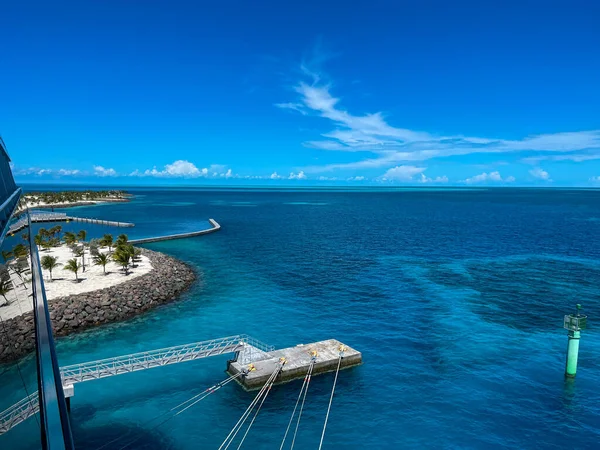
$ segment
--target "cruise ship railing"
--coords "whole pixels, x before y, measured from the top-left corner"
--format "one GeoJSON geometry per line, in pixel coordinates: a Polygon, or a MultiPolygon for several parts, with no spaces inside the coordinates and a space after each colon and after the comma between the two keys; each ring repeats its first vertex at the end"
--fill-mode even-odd
{"type": "MultiPolygon", "coordinates": [[[[56,355],[51,323],[45,291],[39,255],[34,240],[34,234],[29,232],[29,240],[31,260],[32,277],[33,309],[35,326],[36,352],[36,361],[38,376],[38,391],[42,450],[74,450],[73,440],[66,402],[64,395],[59,367],[56,355]]],[[[31,230],[31,219],[27,213],[29,228],[31,230]]]]}

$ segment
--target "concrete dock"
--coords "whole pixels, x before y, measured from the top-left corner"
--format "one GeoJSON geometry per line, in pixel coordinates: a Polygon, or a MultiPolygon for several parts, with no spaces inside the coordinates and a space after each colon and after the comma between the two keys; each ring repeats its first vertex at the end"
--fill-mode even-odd
{"type": "MultiPolygon", "coordinates": [[[[343,357],[340,364],[340,370],[362,364],[362,354],[356,350],[334,339],[308,344],[303,344],[293,347],[272,351],[263,355],[264,359],[254,360],[253,364],[256,370],[251,371],[246,375],[235,379],[247,390],[255,390],[262,387],[278,365],[281,357],[286,358],[286,362],[274,384],[280,384],[303,378],[306,374],[310,365],[312,351],[316,350],[318,355],[313,370],[313,375],[329,372],[336,370],[340,353],[340,345],[344,348],[343,357]]],[[[227,372],[231,375],[235,375],[242,371],[248,369],[248,364],[241,361],[236,360],[228,362],[227,372]]]]}

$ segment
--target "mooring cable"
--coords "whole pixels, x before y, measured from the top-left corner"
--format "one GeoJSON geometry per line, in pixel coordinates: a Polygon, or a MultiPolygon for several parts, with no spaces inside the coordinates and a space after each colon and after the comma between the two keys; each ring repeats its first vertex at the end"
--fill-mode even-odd
{"type": "Polygon", "coordinates": [[[308,377],[301,406],[299,413],[293,438],[290,449],[291,450],[294,448],[296,438],[301,418],[306,398],[311,379],[312,371],[314,367],[315,360],[313,359],[309,368],[308,377]]]}
{"type": "Polygon", "coordinates": [[[318,449],[321,450],[323,443],[324,438],[327,425],[331,407],[335,390],[336,385],[341,364],[344,354],[345,347],[341,345],[340,350],[337,367],[336,371],[332,390],[328,407],[324,425],[322,432],[320,443],[318,449]]]}
{"type": "MultiPolygon", "coordinates": [[[[165,416],[184,405],[197,398],[198,400],[184,409],[176,413],[169,416],[164,420],[153,426],[149,431],[153,430],[170,420],[184,411],[218,390],[243,374],[241,371],[240,373],[233,375],[195,395],[185,401],[158,415],[144,422],[140,427],[143,427],[165,416]]],[[[124,439],[130,435],[132,431],[130,431],[125,434],[121,435],[98,448],[95,450],[101,450],[115,443],[124,439]]],[[[143,434],[125,445],[122,449],[126,448],[141,439],[144,435],[143,434]]]]}
{"type": "Polygon", "coordinates": [[[299,404],[308,379],[308,372],[305,377],[299,393],[298,397],[287,427],[282,441],[280,446],[280,450],[283,450],[284,445],[292,423],[295,416],[296,411],[299,404]]]}
{"type": "Polygon", "coordinates": [[[218,450],[227,450],[248,418],[250,414],[258,402],[262,399],[263,395],[274,381],[282,369],[286,359],[282,358],[277,367],[270,376],[257,395],[250,404],[222,443],[218,450]]]}

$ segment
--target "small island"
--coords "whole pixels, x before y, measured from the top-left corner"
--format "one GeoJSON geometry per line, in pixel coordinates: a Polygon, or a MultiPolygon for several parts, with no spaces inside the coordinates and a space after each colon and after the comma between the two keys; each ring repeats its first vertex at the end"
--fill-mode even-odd
{"type": "Polygon", "coordinates": [[[84,191],[61,191],[27,192],[21,198],[19,205],[20,211],[30,208],[63,208],[75,206],[95,205],[100,203],[121,202],[127,202],[132,195],[122,190],[86,190],[84,191]]]}

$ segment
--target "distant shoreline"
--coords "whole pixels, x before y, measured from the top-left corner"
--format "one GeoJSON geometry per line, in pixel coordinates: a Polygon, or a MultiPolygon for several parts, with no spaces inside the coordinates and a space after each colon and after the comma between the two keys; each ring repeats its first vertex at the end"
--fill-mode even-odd
{"type": "MultiPolygon", "coordinates": [[[[131,201],[127,198],[116,198],[112,199],[106,198],[107,199],[89,200],[85,200],[73,202],[61,203],[47,204],[33,205],[28,205],[28,209],[63,209],[80,206],[95,206],[110,203],[123,203],[131,201]]],[[[18,213],[22,212],[26,209],[20,208],[17,212],[18,213]]]]}

